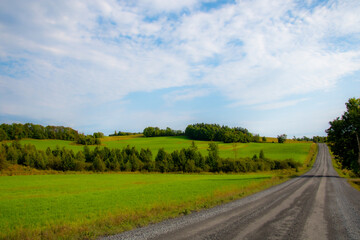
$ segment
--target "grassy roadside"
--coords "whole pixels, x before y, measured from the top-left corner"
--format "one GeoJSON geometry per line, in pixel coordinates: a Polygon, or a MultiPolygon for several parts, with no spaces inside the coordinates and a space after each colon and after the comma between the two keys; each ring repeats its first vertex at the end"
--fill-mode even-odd
{"type": "Polygon", "coordinates": [[[318,145],[316,143],[312,143],[312,146],[311,144],[310,149],[306,159],[304,163],[303,167],[300,171],[300,175],[305,173],[305,172],[309,170],[313,167],[313,163],[314,164],[318,154],[318,145]]]}
{"type": "Polygon", "coordinates": [[[332,160],[332,164],[335,170],[339,175],[341,177],[347,179],[350,185],[359,191],[360,191],[360,178],[356,178],[356,177],[351,170],[343,169],[341,169],[341,167],[340,163],[338,163],[330,149],[330,152],[332,160]]]}
{"type": "Polygon", "coordinates": [[[318,146],[316,143],[312,143],[310,147],[309,152],[303,164],[303,166],[295,170],[297,171],[290,177],[297,177],[302,175],[308,171],[313,167],[313,163],[314,164],[318,154],[318,146]]]}

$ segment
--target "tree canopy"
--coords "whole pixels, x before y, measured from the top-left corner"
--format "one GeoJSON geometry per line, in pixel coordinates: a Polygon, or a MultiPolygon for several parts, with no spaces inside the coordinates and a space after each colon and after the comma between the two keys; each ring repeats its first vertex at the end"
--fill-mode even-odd
{"type": "Polygon", "coordinates": [[[168,136],[179,136],[184,135],[184,132],[180,130],[174,130],[168,127],[165,129],[161,129],[157,127],[148,127],[143,130],[144,137],[151,137],[168,136]]]}
{"type": "Polygon", "coordinates": [[[185,131],[185,135],[191,139],[197,140],[216,141],[221,141],[226,143],[239,142],[259,142],[260,140],[259,135],[252,135],[248,130],[244,128],[238,127],[231,128],[227,126],[221,126],[217,124],[213,124],[197,123],[198,124],[188,125],[185,131]]]}
{"type": "Polygon", "coordinates": [[[11,124],[0,124],[0,141],[5,140],[18,140],[23,138],[46,139],[53,139],[68,140],[73,141],[77,139],[79,134],[78,131],[68,127],[58,126],[49,126],[43,127],[45,126],[29,123],[24,124],[16,123],[11,124]]]}
{"type": "Polygon", "coordinates": [[[326,130],[328,136],[327,140],[333,153],[336,158],[341,164],[343,168],[352,170],[359,175],[360,171],[360,98],[350,98],[346,104],[347,111],[340,117],[337,118],[330,122],[330,128],[326,130]]]}
{"type": "Polygon", "coordinates": [[[277,136],[278,142],[279,143],[284,143],[286,141],[287,137],[287,135],[286,134],[282,134],[277,136]]]}

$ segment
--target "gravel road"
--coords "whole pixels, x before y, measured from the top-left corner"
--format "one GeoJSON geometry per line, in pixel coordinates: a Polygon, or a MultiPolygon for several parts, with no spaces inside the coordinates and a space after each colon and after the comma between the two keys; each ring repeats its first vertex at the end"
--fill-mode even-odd
{"type": "Polygon", "coordinates": [[[325,239],[360,239],[360,192],[352,188],[344,179],[340,178],[331,165],[331,160],[328,148],[325,144],[319,144],[319,153],[313,168],[305,174],[279,185],[245,198],[206,210],[163,222],[120,234],[101,238],[104,239],[235,239],[314,239],[318,240],[325,239]]]}

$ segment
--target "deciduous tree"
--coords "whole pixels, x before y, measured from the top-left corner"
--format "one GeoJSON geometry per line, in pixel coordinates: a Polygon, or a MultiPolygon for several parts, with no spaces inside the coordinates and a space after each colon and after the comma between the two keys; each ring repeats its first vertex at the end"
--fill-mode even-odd
{"type": "Polygon", "coordinates": [[[347,168],[353,170],[359,174],[360,172],[360,98],[351,98],[346,104],[347,111],[341,116],[330,122],[330,128],[326,130],[328,137],[327,141],[329,142],[331,149],[338,160],[342,165],[343,168],[347,168]]]}
{"type": "Polygon", "coordinates": [[[279,143],[284,143],[286,141],[287,137],[287,135],[286,134],[282,134],[277,136],[278,142],[279,143]]]}

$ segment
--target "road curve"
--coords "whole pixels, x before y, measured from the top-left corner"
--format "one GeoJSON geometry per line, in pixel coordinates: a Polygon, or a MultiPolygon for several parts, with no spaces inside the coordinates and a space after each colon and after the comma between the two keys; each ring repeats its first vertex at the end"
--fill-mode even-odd
{"type": "Polygon", "coordinates": [[[354,189],[343,179],[339,177],[332,167],[329,151],[325,144],[319,144],[319,152],[313,168],[305,174],[279,185],[242,199],[210,209],[127,232],[102,238],[105,239],[235,239],[314,239],[318,240],[325,239],[360,239],[360,192],[354,189]]]}

